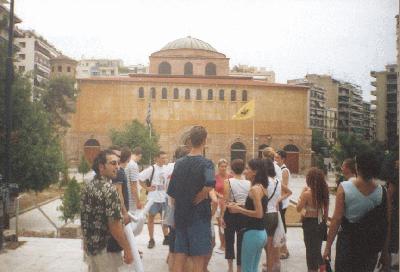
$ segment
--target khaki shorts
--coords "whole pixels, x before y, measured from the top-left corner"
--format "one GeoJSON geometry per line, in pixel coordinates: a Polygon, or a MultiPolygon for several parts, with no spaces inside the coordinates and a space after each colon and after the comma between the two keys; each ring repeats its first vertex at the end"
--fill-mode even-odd
{"type": "Polygon", "coordinates": [[[105,248],[104,250],[103,250],[99,253],[93,256],[87,255],[85,257],[85,261],[87,262],[88,266],[88,271],[91,272],[118,272],[118,267],[122,266],[123,265],[123,261],[122,257],[121,252],[107,252],[105,248]]]}

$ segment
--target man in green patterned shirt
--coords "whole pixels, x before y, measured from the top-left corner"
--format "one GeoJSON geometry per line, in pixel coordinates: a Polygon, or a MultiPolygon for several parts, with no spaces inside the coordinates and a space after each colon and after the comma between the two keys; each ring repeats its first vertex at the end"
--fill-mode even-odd
{"type": "Polygon", "coordinates": [[[112,235],[124,251],[124,262],[128,264],[132,263],[133,259],[130,247],[124,233],[122,221],[121,210],[118,194],[114,186],[112,186],[111,179],[116,177],[118,165],[118,158],[111,150],[105,150],[100,152],[94,161],[93,166],[96,175],[92,181],[84,183],[81,194],[81,225],[83,236],[84,251],[89,268],[89,272],[113,271],[117,272],[120,265],[122,265],[122,257],[120,252],[107,252],[106,247],[108,239],[112,235]]]}

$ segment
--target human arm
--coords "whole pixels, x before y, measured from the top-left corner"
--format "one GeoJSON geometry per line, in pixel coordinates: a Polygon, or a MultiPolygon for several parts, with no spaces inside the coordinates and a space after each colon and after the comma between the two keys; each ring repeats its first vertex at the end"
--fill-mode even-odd
{"type": "Polygon", "coordinates": [[[249,197],[253,200],[253,205],[254,203],[255,210],[249,210],[242,207],[241,207],[235,203],[236,204],[228,204],[227,207],[231,213],[240,213],[245,215],[249,217],[260,218],[262,218],[264,213],[261,201],[263,193],[264,193],[262,189],[258,186],[254,186],[250,189],[249,193],[249,197]]]}
{"type": "Polygon", "coordinates": [[[229,185],[229,180],[225,180],[224,183],[224,188],[223,201],[221,207],[221,217],[222,227],[224,227],[226,226],[223,217],[224,219],[224,216],[226,209],[227,206],[226,205],[229,201],[230,188],[229,185]]]}
{"type": "Polygon", "coordinates": [[[387,233],[386,237],[378,263],[382,266],[382,270],[380,271],[388,271],[388,269],[390,265],[390,259],[389,246],[391,237],[392,227],[391,229],[392,223],[391,225],[392,219],[392,204],[393,194],[396,193],[396,188],[394,184],[393,183],[389,183],[387,190],[387,199],[386,203],[387,221],[388,224],[387,229],[387,233]]]}
{"type": "Polygon", "coordinates": [[[335,208],[330,224],[328,233],[327,240],[323,256],[323,260],[324,259],[330,258],[331,252],[331,247],[334,240],[336,236],[343,217],[345,212],[345,197],[344,190],[341,184],[340,186],[339,184],[338,189],[336,195],[336,199],[335,208]]]}
{"type": "Polygon", "coordinates": [[[139,173],[139,182],[142,188],[143,188],[148,192],[155,191],[155,186],[152,186],[151,183],[148,187],[145,181],[148,180],[150,180],[152,175],[153,170],[153,166],[151,166],[147,168],[146,169],[139,173]]]}
{"type": "Polygon", "coordinates": [[[278,203],[286,199],[292,195],[292,191],[290,190],[288,186],[289,180],[289,175],[288,171],[282,171],[282,175],[281,190],[282,191],[281,195],[278,200],[278,203]]]}
{"type": "Polygon", "coordinates": [[[113,237],[122,248],[124,251],[124,261],[126,264],[130,264],[133,262],[133,258],[130,246],[128,241],[126,238],[123,227],[122,223],[118,219],[110,218],[108,220],[108,227],[110,232],[113,237]]]}
{"type": "Polygon", "coordinates": [[[206,187],[202,187],[204,188],[199,192],[196,195],[192,202],[195,205],[199,204],[202,201],[208,198],[209,192],[215,188],[207,186],[206,187]]]}
{"type": "Polygon", "coordinates": [[[214,189],[209,192],[209,196],[211,200],[211,214],[214,215],[218,207],[218,199],[215,189],[214,189]]]}
{"type": "Polygon", "coordinates": [[[124,202],[124,198],[122,190],[122,183],[115,183],[114,185],[117,191],[121,207],[121,212],[124,220],[124,224],[126,224],[130,222],[130,221],[124,202]]]}
{"type": "Polygon", "coordinates": [[[208,198],[209,194],[209,193],[215,186],[215,179],[214,166],[211,161],[208,161],[205,166],[204,169],[203,173],[204,181],[204,186],[195,196],[192,202],[195,205],[199,204],[202,201],[208,198]]]}
{"type": "Polygon", "coordinates": [[[296,206],[296,211],[300,213],[304,208],[307,203],[307,191],[308,187],[304,187],[302,192],[296,206]]]}
{"type": "Polygon", "coordinates": [[[140,200],[139,193],[137,185],[138,182],[136,181],[132,181],[131,183],[130,181],[131,194],[133,199],[135,199],[136,206],[138,209],[142,209],[142,204],[140,200]]]}

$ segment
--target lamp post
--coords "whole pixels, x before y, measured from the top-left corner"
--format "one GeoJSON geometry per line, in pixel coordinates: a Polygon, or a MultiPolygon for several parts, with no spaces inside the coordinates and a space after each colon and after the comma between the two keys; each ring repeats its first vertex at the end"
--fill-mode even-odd
{"type": "MultiPolygon", "coordinates": [[[[10,3],[9,19],[8,32],[8,45],[6,65],[5,94],[5,109],[4,113],[5,127],[5,144],[4,177],[3,184],[2,188],[8,191],[8,185],[11,180],[11,139],[12,117],[11,89],[13,80],[13,49],[14,27],[14,0],[11,0],[10,3]]],[[[0,225],[0,251],[3,247],[3,230],[5,227],[9,227],[9,217],[7,209],[7,192],[5,195],[3,192],[2,202],[3,200],[3,219],[0,225]]]]}

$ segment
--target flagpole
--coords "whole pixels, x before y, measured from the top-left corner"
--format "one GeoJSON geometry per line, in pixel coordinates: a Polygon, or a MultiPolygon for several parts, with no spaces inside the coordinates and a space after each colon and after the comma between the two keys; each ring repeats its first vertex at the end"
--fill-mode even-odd
{"type": "Polygon", "coordinates": [[[253,116],[252,125],[252,135],[253,151],[253,160],[255,157],[255,116],[253,116]]]}

